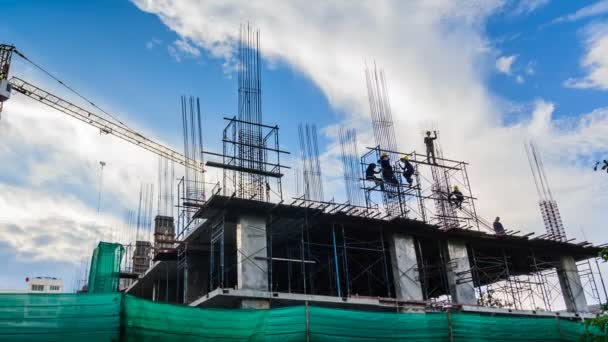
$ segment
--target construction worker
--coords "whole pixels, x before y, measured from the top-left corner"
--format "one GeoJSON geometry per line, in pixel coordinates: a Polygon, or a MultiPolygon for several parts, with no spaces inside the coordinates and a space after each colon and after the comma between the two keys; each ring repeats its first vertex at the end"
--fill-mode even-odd
{"type": "Polygon", "coordinates": [[[454,186],[453,191],[449,194],[448,199],[453,205],[460,209],[462,209],[462,204],[464,200],[464,197],[458,186],[454,186]]]}
{"type": "Polygon", "coordinates": [[[374,181],[376,185],[380,185],[382,190],[384,190],[383,187],[383,183],[381,179],[375,176],[376,174],[380,174],[382,172],[380,171],[376,171],[376,169],[377,165],[374,163],[370,163],[367,168],[365,175],[366,173],[365,179],[370,181],[374,181]]]}
{"type": "Polygon", "coordinates": [[[500,221],[500,217],[496,217],[496,218],[493,224],[493,227],[495,231],[496,235],[504,235],[505,233],[504,227],[500,221]]]}
{"type": "Polygon", "coordinates": [[[379,160],[381,168],[382,176],[384,182],[389,183],[398,183],[395,177],[388,153],[384,152],[381,155],[381,159],[379,160]]]}
{"type": "MultiPolygon", "coordinates": [[[[608,172],[608,160],[603,160],[603,166],[601,166],[601,170],[606,170],[607,174],[608,172]]],[[[594,171],[597,171],[600,164],[600,163],[598,160],[594,166],[594,171]]]]}
{"type": "Polygon", "coordinates": [[[405,155],[400,158],[400,162],[399,165],[400,167],[403,171],[403,175],[410,187],[412,187],[411,186],[413,182],[412,176],[414,173],[414,168],[410,162],[409,163],[409,159],[408,155],[405,155]]]}
{"type": "Polygon", "coordinates": [[[431,137],[431,132],[427,130],[426,134],[426,138],[425,136],[424,141],[426,147],[427,159],[429,163],[437,164],[435,156],[434,141],[435,140],[437,139],[437,135],[436,131],[433,131],[435,137],[431,137]]]}

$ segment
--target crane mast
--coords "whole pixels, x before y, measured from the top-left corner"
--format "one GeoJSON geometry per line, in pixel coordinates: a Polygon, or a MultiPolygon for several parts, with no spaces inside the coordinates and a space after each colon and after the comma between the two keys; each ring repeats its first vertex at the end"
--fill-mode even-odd
{"type": "Polygon", "coordinates": [[[12,53],[16,53],[20,56],[27,59],[24,55],[17,51],[14,46],[8,45],[0,44],[0,113],[2,109],[2,103],[9,99],[12,92],[17,92],[90,125],[99,129],[101,133],[110,134],[145,149],[162,157],[175,162],[195,171],[204,172],[203,164],[195,161],[172,149],[154,141],[129,128],[124,125],[115,123],[81,107],[59,97],[24,80],[17,77],[8,78],[12,53]]]}

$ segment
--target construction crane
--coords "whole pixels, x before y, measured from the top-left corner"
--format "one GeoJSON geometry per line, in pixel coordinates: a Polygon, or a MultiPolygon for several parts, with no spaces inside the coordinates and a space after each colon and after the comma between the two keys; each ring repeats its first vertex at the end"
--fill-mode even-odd
{"type": "Polygon", "coordinates": [[[203,164],[191,159],[172,149],[154,141],[131,129],[113,116],[103,110],[33,62],[12,45],[0,44],[0,114],[4,102],[10,98],[12,92],[17,92],[79,120],[99,129],[100,133],[113,135],[156,154],[162,157],[180,164],[195,171],[204,172],[203,164]],[[14,76],[9,79],[9,72],[13,53],[22,58],[44,72],[65,87],[113,119],[118,123],[112,121],[61,98],[24,80],[14,76]]]}

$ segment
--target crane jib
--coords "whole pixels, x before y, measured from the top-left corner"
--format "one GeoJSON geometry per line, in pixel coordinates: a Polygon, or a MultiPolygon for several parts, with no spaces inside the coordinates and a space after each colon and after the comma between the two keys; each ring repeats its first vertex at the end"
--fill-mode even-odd
{"type": "Polygon", "coordinates": [[[62,99],[17,77],[14,77],[9,80],[12,90],[20,93],[61,112],[93,126],[97,128],[102,132],[106,134],[110,134],[141,147],[167,159],[178,163],[196,171],[203,172],[205,171],[201,163],[193,160],[174,150],[156,142],[124,126],[116,124],[70,102],[62,99]]]}

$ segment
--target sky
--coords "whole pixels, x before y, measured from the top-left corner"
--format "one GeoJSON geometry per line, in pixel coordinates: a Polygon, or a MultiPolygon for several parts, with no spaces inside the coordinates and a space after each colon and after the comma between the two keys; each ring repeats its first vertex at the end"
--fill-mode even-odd
{"type": "MultiPolygon", "coordinates": [[[[467,161],[478,212],[487,219],[500,216],[507,229],[541,233],[543,229],[536,192],[522,142],[531,138],[538,146],[569,237],[600,243],[608,242],[603,228],[608,177],[592,170],[593,162],[608,155],[608,1],[504,0],[472,1],[331,1],[312,6],[296,1],[170,1],[164,0],[102,1],[1,1],[0,42],[13,44],[27,57],[135,129],[181,151],[183,143],[179,101],[181,95],[199,96],[204,119],[205,148],[219,151],[224,116],[237,115],[237,80],[235,72],[235,50],[240,24],[248,22],[261,33],[263,121],[281,126],[281,146],[297,156],[297,123],[315,123],[320,131],[321,165],[338,165],[337,127],[356,128],[362,147],[371,144],[369,108],[364,76],[365,62],[375,61],[385,72],[400,151],[422,150],[422,134],[427,128],[439,129],[445,156],[467,161]]],[[[96,239],[117,239],[126,221],[126,211],[136,209],[140,184],[157,182],[157,157],[14,93],[5,105],[0,122],[0,254],[6,269],[0,273],[0,288],[21,289],[27,276],[63,277],[69,291],[96,239]],[[99,162],[104,160],[102,199],[98,202],[100,176],[99,162]]],[[[28,63],[15,57],[10,73],[82,105],[87,105],[28,63]]],[[[345,201],[340,167],[323,167],[325,194],[345,201]]]]}

